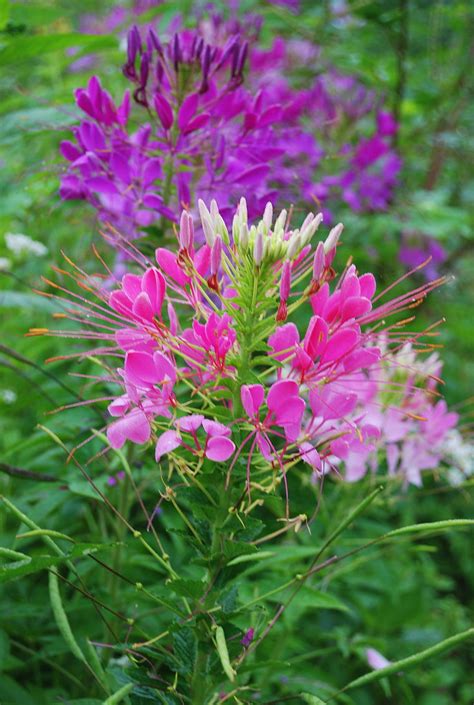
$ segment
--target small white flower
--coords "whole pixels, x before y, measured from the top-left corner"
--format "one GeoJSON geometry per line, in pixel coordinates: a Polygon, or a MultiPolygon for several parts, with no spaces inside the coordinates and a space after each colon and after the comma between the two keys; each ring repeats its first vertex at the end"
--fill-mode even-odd
{"type": "Polygon", "coordinates": [[[4,271],[10,269],[11,265],[11,261],[7,258],[3,257],[0,257],[0,271],[4,271]]]}
{"type": "Polygon", "coordinates": [[[22,256],[28,254],[39,256],[43,256],[47,254],[48,248],[42,243],[33,239],[26,235],[21,233],[13,233],[7,232],[5,235],[5,240],[6,246],[15,256],[22,256]]]}

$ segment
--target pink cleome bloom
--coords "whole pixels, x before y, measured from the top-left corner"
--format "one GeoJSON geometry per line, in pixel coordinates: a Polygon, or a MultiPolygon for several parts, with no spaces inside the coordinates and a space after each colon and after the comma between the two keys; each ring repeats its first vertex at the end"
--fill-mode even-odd
{"type": "Polygon", "coordinates": [[[204,463],[228,463],[228,478],[235,467],[247,466],[247,491],[251,486],[251,466],[256,463],[281,472],[285,485],[287,470],[300,461],[309,465],[315,478],[334,470],[351,482],[383,465],[409,483],[420,484],[422,470],[434,469],[443,458],[443,438],[458,420],[435,395],[441,365],[434,355],[421,363],[414,343],[408,343],[399,323],[391,324],[386,319],[418,304],[439,280],[382,302],[373,274],[360,275],[351,263],[337,279],[333,266],[342,226],[338,225],[312,249],[311,242],[322,220],[310,214],[301,228],[290,230],[286,210],[274,220],[272,204],[267,204],[262,221],[249,225],[246,200],[240,200],[230,234],[215,202],[199,205],[206,244],[195,248],[193,218],[186,212],[181,216],[177,251],[161,247],[156,253],[156,265],[132,249],[142,273],[126,273],[112,291],[78,270],[79,295],[55,285],[59,298],[66,294],[70,319],[85,323],[84,332],[63,331],[62,335],[97,341],[100,347],[79,355],[110,355],[108,382],[116,382],[122,389],[109,400],[108,443],[118,449],[128,442],[155,445],[155,460],[160,463],[183,456],[200,467],[204,463]],[[293,314],[305,312],[304,332],[301,336],[293,314]],[[95,291],[96,300],[89,302],[81,293],[95,291]],[[282,318],[282,300],[287,308],[282,318]]]}

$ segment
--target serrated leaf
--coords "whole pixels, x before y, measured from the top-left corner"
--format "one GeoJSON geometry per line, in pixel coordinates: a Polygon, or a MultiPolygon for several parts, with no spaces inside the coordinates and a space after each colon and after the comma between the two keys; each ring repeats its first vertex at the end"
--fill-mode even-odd
{"type": "Polygon", "coordinates": [[[189,674],[194,672],[195,664],[197,656],[197,639],[192,629],[186,627],[181,629],[173,634],[174,653],[179,663],[178,671],[183,674],[189,674]]]}
{"type": "Polygon", "coordinates": [[[222,607],[224,613],[229,614],[233,612],[237,608],[238,588],[236,585],[232,585],[232,587],[228,590],[219,598],[218,602],[222,607]]]}
{"type": "Polygon", "coordinates": [[[240,556],[257,553],[258,549],[254,545],[244,542],[238,541],[234,541],[226,540],[224,544],[223,552],[226,559],[230,561],[240,556]]]}

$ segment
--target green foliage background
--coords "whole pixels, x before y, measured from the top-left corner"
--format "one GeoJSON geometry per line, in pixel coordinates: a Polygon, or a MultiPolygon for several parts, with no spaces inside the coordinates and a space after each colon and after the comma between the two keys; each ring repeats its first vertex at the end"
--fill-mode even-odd
{"type": "MultiPolygon", "coordinates": [[[[70,73],[68,48],[77,47],[76,57],[93,53],[112,94],[118,95],[125,83],[118,68],[123,57],[117,36],[85,36],[78,32],[80,13],[106,13],[108,2],[0,2],[0,257],[12,258],[3,241],[6,232],[23,232],[49,247],[46,257],[14,259],[11,271],[0,271],[0,308],[3,324],[0,345],[0,392],[11,389],[17,399],[0,398],[0,490],[39,526],[68,534],[77,544],[57,540],[67,556],[59,558],[37,536],[16,539],[26,528],[4,505],[0,511],[0,546],[31,556],[32,562],[1,555],[0,646],[0,702],[4,705],[46,705],[57,702],[91,705],[105,699],[78,658],[74,659],[51,611],[46,568],[72,561],[89,595],[79,591],[78,576],[64,571],[61,592],[75,636],[84,647],[86,638],[106,645],[112,640],[90,599],[90,594],[114,612],[101,609],[117,635],[115,649],[104,648],[111,690],[124,686],[120,643],[127,640],[122,617],[138,620],[145,640],[164,625],[163,607],[136,588],[136,582],[154,586],[165,601],[164,573],[155,567],[146,551],[115,522],[74,465],[38,423],[54,430],[69,449],[93,427],[102,427],[104,408],[83,407],[50,417],[47,412],[89,393],[86,382],[67,376],[73,366],[68,360],[44,366],[46,358],[70,352],[76,345],[59,339],[23,337],[28,328],[51,326],[52,305],[32,292],[53,263],[62,266],[61,249],[80,264],[92,263],[91,243],[98,240],[92,211],[82,204],[60,202],[57,192],[61,161],[56,147],[77,118],[71,90],[85,83],[87,74],[70,73]],[[106,570],[98,560],[114,567],[127,581],[106,570]]],[[[330,61],[384,94],[401,123],[399,146],[404,162],[400,187],[389,213],[356,215],[348,211],[337,215],[346,223],[345,247],[362,270],[371,268],[387,283],[401,272],[396,256],[402,233],[408,229],[437,237],[450,254],[444,270],[454,278],[425,304],[419,318],[427,324],[443,316],[448,320],[441,328],[447,400],[464,412],[466,426],[472,421],[474,265],[473,230],[474,177],[472,167],[474,153],[472,75],[474,13],[471,2],[414,0],[347,2],[347,16],[329,21],[329,3],[306,1],[298,17],[271,3],[246,2],[244,6],[265,16],[263,40],[268,44],[276,33],[316,40],[330,61]]],[[[306,586],[261,648],[258,675],[275,703],[298,691],[324,696],[367,671],[364,648],[375,647],[391,660],[400,659],[468,628],[472,620],[473,560],[469,533],[462,530],[382,545],[332,568],[306,586]]],[[[443,477],[427,478],[423,489],[388,486],[371,508],[335,545],[336,554],[404,524],[468,517],[472,512],[472,481],[459,488],[450,487],[443,477]]],[[[237,603],[265,592],[299,571],[301,563],[376,484],[370,478],[352,487],[327,483],[313,532],[300,531],[268,559],[249,564],[233,594],[222,594],[223,610],[232,615],[237,603]],[[265,582],[267,560],[271,583],[265,582]]],[[[467,644],[406,672],[342,696],[340,702],[370,705],[383,703],[429,705],[471,704],[473,683],[467,644]]],[[[123,467],[116,456],[97,459],[88,469],[112,502],[129,511],[133,525],[143,523],[129,480],[109,489],[106,478],[123,467]]],[[[178,567],[186,571],[191,552],[180,535],[182,526],[167,504],[156,524],[169,553],[177,557],[178,567]]],[[[133,705],[180,702],[171,695],[160,695],[143,678],[131,697],[133,705]]],[[[132,458],[133,474],[142,495],[157,498],[158,477],[132,458]]],[[[179,6],[186,13],[191,3],[166,3],[152,12],[165,24],[179,6]]],[[[184,671],[192,658],[186,632],[177,632],[184,671]]],[[[292,515],[305,511],[305,487],[292,493],[292,515]]],[[[82,464],[102,446],[97,440],[77,455],[82,464]]],[[[268,622],[275,604],[271,600],[261,607],[260,623],[268,622]]]]}

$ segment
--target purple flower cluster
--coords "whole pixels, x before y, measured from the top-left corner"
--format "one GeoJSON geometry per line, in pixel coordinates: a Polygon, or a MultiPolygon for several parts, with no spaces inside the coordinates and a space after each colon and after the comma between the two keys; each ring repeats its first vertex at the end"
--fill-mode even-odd
{"type": "Polygon", "coordinates": [[[87,89],[76,90],[76,103],[86,116],[74,130],[75,142],[62,142],[61,151],[70,164],[62,179],[60,192],[63,199],[84,199],[92,204],[101,220],[112,225],[127,239],[137,238],[145,227],[176,220],[182,208],[194,211],[197,200],[215,198],[227,223],[242,190],[252,194],[247,203],[251,217],[262,210],[267,201],[287,201],[303,207],[316,201],[328,215],[340,198],[354,210],[374,210],[387,208],[401,163],[389,144],[397,127],[391,115],[378,109],[376,97],[352,77],[345,77],[330,69],[308,87],[295,89],[285,77],[295,62],[317,61],[318,50],[306,43],[276,40],[270,50],[262,51],[251,45],[236,21],[226,23],[216,17],[201,23],[198,30],[182,30],[163,43],[150,26],[144,39],[135,25],[129,32],[124,76],[131,82],[136,113],[130,118],[131,98],[127,91],[118,107],[96,77],[90,79],[87,89]],[[359,122],[369,126],[368,132],[358,128],[359,122]]]}

